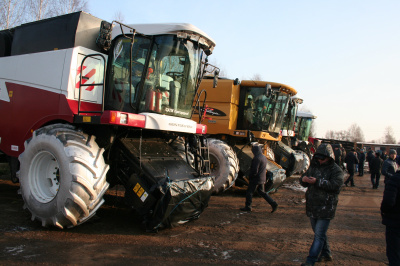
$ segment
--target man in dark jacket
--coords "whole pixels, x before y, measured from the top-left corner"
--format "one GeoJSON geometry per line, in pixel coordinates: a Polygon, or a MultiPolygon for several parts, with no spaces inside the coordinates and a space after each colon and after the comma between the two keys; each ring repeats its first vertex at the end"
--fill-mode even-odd
{"type": "Polygon", "coordinates": [[[358,168],[359,176],[363,176],[364,174],[364,166],[366,157],[363,149],[360,149],[359,155],[358,157],[359,161],[358,168]]]}
{"type": "Polygon", "coordinates": [[[367,153],[366,160],[367,160],[369,169],[370,169],[370,164],[372,160],[372,158],[373,160],[375,156],[374,153],[371,148],[369,148],[367,153]]]}
{"type": "Polygon", "coordinates": [[[313,265],[317,261],[331,261],[332,257],[326,234],[331,220],[335,215],[340,189],[343,184],[344,174],[342,170],[334,161],[334,154],[330,144],[321,144],[318,148],[312,160],[309,168],[305,174],[300,178],[301,185],[308,188],[306,192],[306,213],[310,220],[312,228],[314,232],[314,240],[310,248],[306,263],[301,265],[313,265]]]}
{"type": "Polygon", "coordinates": [[[383,161],[387,160],[389,157],[386,152],[387,151],[382,151],[380,155],[383,161]]]}
{"type": "Polygon", "coordinates": [[[271,205],[272,209],[271,214],[277,209],[278,205],[264,190],[264,186],[263,186],[266,182],[266,174],[267,158],[262,154],[262,150],[260,145],[257,143],[252,145],[252,151],[254,155],[252,160],[249,178],[249,185],[246,194],[246,198],[245,207],[240,209],[243,211],[251,211],[252,198],[255,191],[256,191],[271,205]]]}
{"type": "Polygon", "coordinates": [[[356,153],[354,149],[352,149],[346,156],[345,161],[347,168],[348,174],[349,172],[349,178],[348,176],[347,180],[343,183],[347,186],[350,181],[352,187],[354,187],[354,181],[355,165],[359,163],[359,161],[356,155],[356,153]]]}
{"type": "Polygon", "coordinates": [[[386,183],[388,179],[389,179],[394,175],[397,170],[397,165],[395,160],[396,158],[397,153],[396,150],[392,149],[389,152],[389,158],[385,159],[383,163],[381,172],[385,177],[385,178],[384,182],[386,183]]]}
{"type": "MultiPolygon", "coordinates": [[[[381,205],[382,224],[386,225],[386,254],[388,258],[389,262],[389,266],[400,265],[400,171],[398,171],[385,182],[385,188],[383,198],[381,205]]],[[[395,160],[398,167],[400,166],[400,159],[399,157],[395,160]]]]}
{"type": "Polygon", "coordinates": [[[342,162],[342,152],[339,146],[340,145],[335,145],[334,149],[335,163],[340,166],[341,166],[342,162]]]}
{"type": "Polygon", "coordinates": [[[380,175],[383,161],[380,157],[380,153],[378,152],[376,152],[374,158],[370,160],[370,164],[371,180],[373,188],[373,189],[377,189],[379,187],[380,175]]]}

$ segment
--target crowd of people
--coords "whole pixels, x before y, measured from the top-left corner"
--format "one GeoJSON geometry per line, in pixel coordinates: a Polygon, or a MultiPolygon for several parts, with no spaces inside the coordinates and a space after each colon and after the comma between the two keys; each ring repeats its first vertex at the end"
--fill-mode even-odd
{"type": "MultiPolygon", "coordinates": [[[[400,157],[394,149],[390,150],[388,156],[385,151],[374,152],[370,149],[365,153],[363,149],[345,151],[341,145],[332,145],[324,143],[319,145],[311,161],[309,168],[299,179],[301,185],[307,188],[306,193],[306,214],[310,220],[311,227],[314,233],[314,238],[305,263],[301,266],[313,265],[317,262],[324,262],[333,260],[328,240],[327,233],[331,220],[335,217],[340,191],[343,186],[355,187],[354,176],[357,171],[359,176],[364,176],[364,166],[367,161],[373,190],[379,188],[381,173],[385,177],[384,181],[385,187],[381,207],[382,224],[386,226],[385,236],[386,240],[386,253],[390,266],[400,266],[400,157]],[[348,173],[348,177],[344,181],[345,169],[348,173]]],[[[261,148],[256,142],[251,149],[254,155],[251,166],[249,185],[247,190],[245,206],[241,211],[251,211],[252,197],[256,191],[271,205],[273,213],[277,210],[278,204],[264,191],[263,186],[266,181],[266,157],[262,155],[261,148]]]]}
{"type": "Polygon", "coordinates": [[[332,148],[330,144],[323,144],[318,147],[313,158],[309,170],[299,179],[302,186],[307,187],[306,196],[306,214],[310,219],[312,228],[314,232],[314,240],[309,250],[309,254],[303,266],[313,265],[318,261],[332,261],[333,259],[326,234],[331,220],[335,215],[338,198],[342,186],[355,186],[354,181],[354,176],[357,171],[359,176],[364,176],[364,165],[367,160],[371,177],[372,189],[377,189],[379,186],[381,173],[385,177],[384,181],[385,187],[381,207],[382,224],[386,225],[385,239],[386,237],[386,254],[390,265],[400,265],[400,156],[398,156],[396,150],[391,149],[388,156],[385,151],[378,151],[374,152],[370,149],[366,154],[362,148],[357,150],[353,149],[347,152],[339,145],[332,148]],[[344,170],[346,169],[348,173],[348,178],[344,181],[344,170]]]}

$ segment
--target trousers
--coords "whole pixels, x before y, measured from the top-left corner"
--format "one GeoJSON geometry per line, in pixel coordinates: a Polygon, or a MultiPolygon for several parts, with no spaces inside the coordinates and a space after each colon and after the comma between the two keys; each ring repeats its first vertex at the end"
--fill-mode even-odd
{"type": "Polygon", "coordinates": [[[275,203],[275,202],[264,190],[264,186],[263,184],[259,184],[251,183],[251,181],[246,192],[246,199],[245,206],[247,207],[251,207],[253,195],[256,190],[260,196],[262,196],[272,207],[275,203]]]}
{"type": "Polygon", "coordinates": [[[329,219],[322,219],[314,218],[310,217],[310,220],[312,228],[314,232],[314,239],[309,251],[309,254],[307,258],[307,263],[314,265],[320,255],[328,256],[331,255],[331,251],[329,246],[328,239],[326,234],[331,220],[329,219]]]}
{"type": "Polygon", "coordinates": [[[386,254],[389,262],[389,266],[396,266],[400,265],[400,228],[390,227],[391,226],[386,226],[386,234],[385,232],[386,238],[386,254]]]}
{"type": "Polygon", "coordinates": [[[379,187],[380,175],[379,173],[371,173],[371,182],[373,186],[373,188],[377,188],[379,187]]]}

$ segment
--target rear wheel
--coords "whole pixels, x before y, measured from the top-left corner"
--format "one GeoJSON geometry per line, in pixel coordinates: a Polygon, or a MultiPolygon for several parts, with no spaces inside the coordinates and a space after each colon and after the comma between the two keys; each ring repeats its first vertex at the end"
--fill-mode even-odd
{"type": "Polygon", "coordinates": [[[233,185],[238,175],[239,167],[239,163],[236,155],[232,148],[226,143],[220,140],[214,139],[207,139],[208,146],[211,166],[211,175],[215,177],[214,188],[213,193],[217,194],[224,191],[229,188],[233,185]]]}
{"type": "Polygon", "coordinates": [[[106,181],[106,176],[109,166],[105,164],[103,156],[104,149],[98,147],[93,136],[89,136],[69,125],[57,124],[41,128],[34,132],[32,138],[25,142],[25,150],[19,158],[21,164],[19,177],[21,186],[21,192],[24,202],[24,207],[32,213],[32,220],[39,220],[43,226],[55,226],[60,228],[76,226],[86,221],[95,214],[97,210],[104,202],[102,198],[109,185],[106,181]]]}

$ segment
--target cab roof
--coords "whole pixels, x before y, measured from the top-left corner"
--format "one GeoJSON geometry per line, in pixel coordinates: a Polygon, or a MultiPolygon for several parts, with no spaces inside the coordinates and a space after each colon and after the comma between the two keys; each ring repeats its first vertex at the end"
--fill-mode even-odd
{"type": "Polygon", "coordinates": [[[246,80],[242,80],[241,83],[242,86],[262,87],[264,87],[269,83],[271,86],[272,87],[280,87],[281,92],[285,92],[293,96],[297,94],[297,91],[292,87],[291,86],[280,83],[267,81],[262,81],[246,80]]]}
{"type": "MultiPolygon", "coordinates": [[[[179,32],[194,33],[198,34],[204,38],[208,41],[211,47],[215,47],[216,44],[214,40],[210,37],[203,31],[191,24],[187,23],[153,23],[149,24],[127,24],[128,26],[133,28],[139,33],[146,35],[155,35],[172,34],[176,34],[179,32]]],[[[117,23],[113,29],[113,38],[121,34],[121,28],[117,23]]],[[[127,29],[123,27],[125,32],[127,35],[129,32],[127,29]]]]}
{"type": "Polygon", "coordinates": [[[308,112],[298,111],[296,116],[301,117],[316,119],[318,117],[316,116],[310,112],[308,112]]]}

